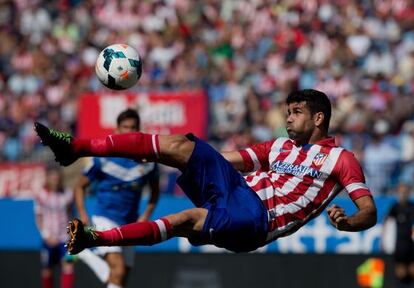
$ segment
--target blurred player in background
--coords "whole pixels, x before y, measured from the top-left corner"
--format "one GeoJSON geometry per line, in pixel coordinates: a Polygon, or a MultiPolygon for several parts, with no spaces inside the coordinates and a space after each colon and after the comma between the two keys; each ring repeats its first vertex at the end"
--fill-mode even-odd
{"type": "Polygon", "coordinates": [[[56,266],[61,265],[60,287],[65,288],[73,288],[74,279],[72,257],[66,253],[64,243],[67,239],[66,230],[67,222],[70,218],[73,202],[73,194],[71,190],[63,188],[63,178],[61,168],[51,168],[47,170],[46,181],[44,188],[36,195],[35,202],[36,223],[43,241],[43,246],[41,250],[41,257],[42,271],[41,276],[43,288],[53,288],[53,270],[56,266]]]}
{"type": "MultiPolygon", "coordinates": [[[[97,229],[106,230],[121,225],[149,220],[159,198],[159,175],[157,165],[153,163],[138,163],[130,159],[104,157],[102,158],[93,158],[85,168],[84,173],[80,178],[75,189],[75,196],[76,204],[80,218],[86,224],[92,224],[97,229]],[[90,222],[85,206],[85,189],[91,185],[96,193],[96,206],[90,222]],[[145,210],[138,218],[138,210],[143,187],[148,184],[150,188],[150,198],[145,210]]],[[[102,256],[106,261],[95,255],[90,250],[86,250],[78,256],[93,269],[102,282],[107,283],[109,288],[125,287],[129,270],[133,267],[135,254],[134,247],[124,247],[114,246],[112,247],[100,247],[94,250],[96,254],[102,256]]],[[[127,133],[140,131],[140,117],[134,109],[127,109],[118,115],[116,133],[127,133]]]]}
{"type": "Polygon", "coordinates": [[[335,140],[327,135],[331,114],[331,102],[325,94],[316,90],[308,89],[291,92],[286,99],[287,116],[286,121],[289,138],[281,138],[255,145],[243,150],[219,153],[206,143],[191,135],[154,135],[139,133],[112,135],[102,139],[77,139],[66,133],[50,129],[36,122],[35,128],[44,145],[48,145],[55,154],[57,162],[68,166],[81,156],[114,156],[158,162],[180,169],[183,173],[177,182],[197,208],[189,209],[157,220],[131,224],[104,231],[86,229],[80,220],[74,219],[69,226],[70,240],[68,244],[68,252],[76,254],[86,247],[124,245],[152,245],[173,237],[186,237],[194,245],[212,244],[236,252],[252,251],[278,238],[295,232],[306,223],[320,214],[338,193],[346,191],[359,210],[349,217],[341,207],[333,206],[328,209],[328,216],[337,229],[345,231],[362,231],[375,225],[377,217],[376,210],[370,191],[366,185],[362,169],[353,154],[335,145],[335,140]],[[252,173],[244,178],[238,171],[252,173]]]}
{"type": "MultiPolygon", "coordinates": [[[[396,287],[413,287],[411,285],[414,278],[414,243],[413,238],[414,232],[413,228],[414,222],[414,203],[409,199],[411,188],[410,184],[400,183],[397,188],[398,200],[391,208],[385,220],[384,227],[387,227],[389,221],[395,221],[396,225],[396,238],[394,252],[394,270],[395,276],[398,282],[396,287]]],[[[385,234],[388,231],[384,231],[385,234]]]]}

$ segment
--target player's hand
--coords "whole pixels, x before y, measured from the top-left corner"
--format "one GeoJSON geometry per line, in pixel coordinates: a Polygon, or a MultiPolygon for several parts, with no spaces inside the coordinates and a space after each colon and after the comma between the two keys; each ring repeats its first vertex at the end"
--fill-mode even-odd
{"type": "Polygon", "coordinates": [[[332,225],[339,230],[346,230],[349,225],[348,224],[348,218],[346,214],[345,213],[344,209],[334,204],[335,205],[333,205],[327,209],[328,217],[332,225]]]}

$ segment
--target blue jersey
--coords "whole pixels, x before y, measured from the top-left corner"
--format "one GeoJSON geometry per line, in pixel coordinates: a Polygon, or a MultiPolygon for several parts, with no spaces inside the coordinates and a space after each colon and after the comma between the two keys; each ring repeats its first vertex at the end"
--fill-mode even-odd
{"type": "Polygon", "coordinates": [[[121,225],[137,221],[138,216],[138,210],[143,186],[150,181],[159,177],[158,169],[156,163],[149,163],[141,164],[129,159],[124,158],[104,157],[93,157],[84,170],[84,174],[93,184],[93,189],[96,194],[96,208],[94,214],[108,218],[121,225]]]}

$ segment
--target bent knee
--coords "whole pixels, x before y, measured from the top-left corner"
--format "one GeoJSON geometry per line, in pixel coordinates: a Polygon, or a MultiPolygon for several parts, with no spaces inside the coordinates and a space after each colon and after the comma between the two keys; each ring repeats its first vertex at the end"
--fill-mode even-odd
{"type": "Polygon", "coordinates": [[[202,226],[200,227],[199,226],[200,224],[204,224],[204,222],[208,213],[208,210],[204,208],[194,208],[192,209],[191,209],[183,211],[184,216],[187,220],[187,222],[189,222],[193,224],[195,228],[200,228],[195,230],[201,230],[202,226]]]}
{"type": "Polygon", "coordinates": [[[168,152],[172,153],[170,152],[179,153],[188,150],[188,146],[191,146],[193,142],[188,139],[185,135],[171,135],[165,142],[165,144],[163,148],[168,152]]]}
{"type": "Polygon", "coordinates": [[[192,143],[191,142],[188,138],[183,135],[171,135],[168,140],[170,140],[167,142],[168,148],[169,150],[178,151],[179,151],[185,148],[188,144],[188,143],[192,143]]]}
{"type": "Polygon", "coordinates": [[[178,236],[186,237],[202,230],[206,218],[209,210],[202,208],[194,208],[192,209],[186,210],[176,214],[170,215],[166,217],[170,222],[173,227],[173,235],[178,236]]]}
{"type": "Polygon", "coordinates": [[[160,136],[160,149],[163,157],[174,162],[181,164],[186,163],[190,157],[195,145],[193,141],[189,140],[185,135],[171,135],[167,136],[160,136]]]}

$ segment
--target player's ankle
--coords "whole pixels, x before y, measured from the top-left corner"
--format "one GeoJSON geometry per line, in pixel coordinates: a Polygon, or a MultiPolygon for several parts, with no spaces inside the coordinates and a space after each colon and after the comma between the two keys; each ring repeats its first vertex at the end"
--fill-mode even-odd
{"type": "Polygon", "coordinates": [[[71,147],[73,148],[73,152],[76,156],[80,157],[91,156],[107,156],[110,152],[107,143],[108,139],[106,138],[85,139],[79,138],[74,138],[71,143],[71,147]]]}
{"type": "Polygon", "coordinates": [[[84,139],[74,138],[71,143],[71,146],[73,150],[73,153],[77,156],[88,156],[88,151],[90,154],[90,140],[88,139],[84,139]]]}

